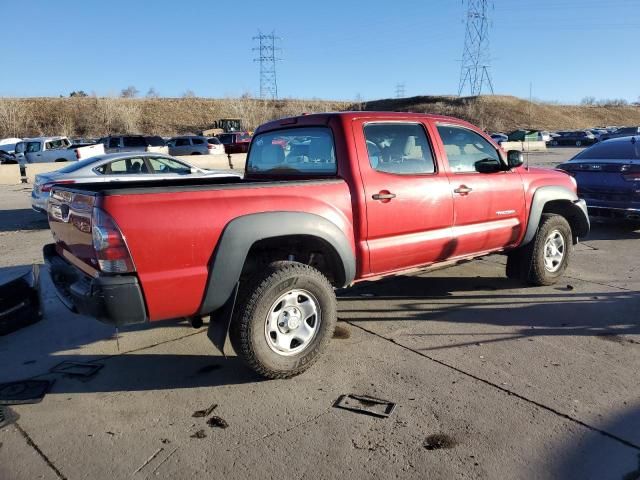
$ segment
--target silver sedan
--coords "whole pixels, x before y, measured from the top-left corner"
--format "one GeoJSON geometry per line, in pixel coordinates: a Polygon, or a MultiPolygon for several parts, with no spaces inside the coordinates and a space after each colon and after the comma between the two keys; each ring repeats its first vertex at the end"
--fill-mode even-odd
{"type": "Polygon", "coordinates": [[[216,170],[208,170],[193,166],[185,162],[166,155],[155,153],[129,153],[108,154],[94,157],[72,163],[65,167],[55,171],[36,175],[31,196],[32,208],[37,211],[46,214],[49,196],[51,189],[54,185],[65,184],[122,181],[132,181],[170,179],[185,177],[233,177],[238,178],[242,176],[232,171],[216,170]]]}

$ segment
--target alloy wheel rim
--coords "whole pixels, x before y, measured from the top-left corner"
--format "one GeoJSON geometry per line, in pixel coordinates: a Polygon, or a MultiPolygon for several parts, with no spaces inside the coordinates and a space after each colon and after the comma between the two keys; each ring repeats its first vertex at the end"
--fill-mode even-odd
{"type": "Polygon", "coordinates": [[[265,340],[272,351],[283,356],[289,356],[297,354],[307,349],[317,335],[322,319],[318,300],[312,293],[302,289],[295,289],[282,294],[271,306],[265,320],[265,340]]]}
{"type": "Polygon", "coordinates": [[[551,273],[557,272],[560,268],[564,259],[566,251],[566,245],[564,237],[559,230],[553,230],[547,237],[544,244],[544,265],[546,270],[551,273]]]}

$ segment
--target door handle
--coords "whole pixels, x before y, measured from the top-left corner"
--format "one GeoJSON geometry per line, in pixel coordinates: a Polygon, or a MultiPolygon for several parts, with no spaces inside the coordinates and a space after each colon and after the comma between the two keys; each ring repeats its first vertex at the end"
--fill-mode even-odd
{"type": "Polygon", "coordinates": [[[461,195],[466,195],[470,193],[473,189],[468,187],[465,185],[460,185],[458,188],[454,189],[454,193],[457,193],[461,195]]]}
{"type": "Polygon", "coordinates": [[[381,192],[379,193],[371,195],[374,200],[384,200],[388,201],[396,197],[396,195],[392,193],[386,192],[381,192]]]}

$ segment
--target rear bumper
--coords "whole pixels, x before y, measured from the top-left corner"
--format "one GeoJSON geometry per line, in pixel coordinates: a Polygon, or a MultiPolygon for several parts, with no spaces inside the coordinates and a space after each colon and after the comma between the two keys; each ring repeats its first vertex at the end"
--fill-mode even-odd
{"type": "Polygon", "coordinates": [[[48,194],[44,195],[43,194],[39,194],[32,190],[31,195],[31,201],[32,209],[40,213],[47,214],[47,209],[49,196],[48,194]]]}
{"type": "Polygon", "coordinates": [[[141,323],[147,322],[146,310],[141,288],[136,276],[117,276],[99,275],[95,278],[87,275],[57,254],[54,244],[47,244],[43,249],[44,260],[49,269],[56,292],[61,301],[72,311],[94,317],[104,323],[117,326],[141,323]]]}

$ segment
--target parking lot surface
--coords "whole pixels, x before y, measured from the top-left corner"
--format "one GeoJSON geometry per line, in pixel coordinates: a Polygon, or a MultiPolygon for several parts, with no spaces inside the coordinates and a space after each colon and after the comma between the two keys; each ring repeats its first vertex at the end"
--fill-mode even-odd
{"type": "MultiPolygon", "coordinates": [[[[520,478],[639,479],[640,473],[640,258],[637,254],[640,232],[623,226],[595,223],[591,235],[577,246],[567,275],[556,286],[526,288],[504,277],[504,257],[495,256],[431,273],[361,284],[339,293],[339,331],[326,353],[311,370],[291,380],[261,381],[231,354],[225,359],[208,341],[205,328],[196,330],[184,323],[170,322],[154,328],[135,327],[116,333],[112,328],[66,310],[55,297],[47,274],[42,276],[42,294],[44,320],[0,339],[0,382],[36,377],[56,381],[41,403],[10,407],[18,417],[16,423],[0,430],[0,479],[153,478],[520,478]],[[370,395],[398,403],[390,418],[376,418],[332,407],[338,396],[349,393],[370,395]],[[105,366],[94,376],[84,380],[47,372],[63,360],[95,361],[105,366]],[[213,414],[227,422],[228,428],[212,427],[193,413],[216,404],[213,414]],[[441,435],[439,442],[427,437],[441,435]]],[[[17,186],[0,190],[0,270],[41,261],[41,247],[51,239],[45,219],[29,209],[29,189],[17,186]]],[[[530,156],[530,165],[554,166],[576,153],[577,149],[559,148],[530,156]]]]}

